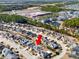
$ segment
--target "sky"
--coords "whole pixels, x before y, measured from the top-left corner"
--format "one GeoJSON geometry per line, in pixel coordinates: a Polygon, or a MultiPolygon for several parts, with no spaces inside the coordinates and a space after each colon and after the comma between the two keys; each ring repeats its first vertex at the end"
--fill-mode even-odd
{"type": "Polygon", "coordinates": [[[0,0],[0,2],[22,2],[33,1],[79,1],[77,0],[0,0]]]}

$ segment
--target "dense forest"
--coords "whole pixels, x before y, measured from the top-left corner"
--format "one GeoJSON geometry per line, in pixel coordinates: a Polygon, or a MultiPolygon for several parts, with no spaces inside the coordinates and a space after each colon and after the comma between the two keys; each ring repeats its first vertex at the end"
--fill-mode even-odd
{"type": "Polygon", "coordinates": [[[62,11],[64,9],[57,7],[59,6],[53,6],[47,5],[49,6],[43,6],[42,5],[41,10],[45,11],[56,12],[62,11]]]}
{"type": "Polygon", "coordinates": [[[67,27],[74,27],[72,28],[77,27],[79,27],[79,18],[73,18],[75,19],[66,20],[64,21],[64,25],[67,27]]]}
{"type": "Polygon", "coordinates": [[[13,22],[22,23],[26,23],[26,21],[25,17],[24,17],[17,15],[12,15],[4,14],[0,14],[0,21],[9,22],[13,22]]]}

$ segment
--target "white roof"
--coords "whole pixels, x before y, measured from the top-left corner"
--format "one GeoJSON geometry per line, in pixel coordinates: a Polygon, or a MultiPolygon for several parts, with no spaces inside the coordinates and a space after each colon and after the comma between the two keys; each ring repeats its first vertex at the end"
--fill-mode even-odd
{"type": "Polygon", "coordinates": [[[48,50],[48,51],[45,52],[50,53],[52,52],[48,50]]]}
{"type": "Polygon", "coordinates": [[[41,12],[33,12],[28,14],[31,16],[36,16],[45,14],[50,13],[52,12],[45,12],[39,11],[41,12]]]}

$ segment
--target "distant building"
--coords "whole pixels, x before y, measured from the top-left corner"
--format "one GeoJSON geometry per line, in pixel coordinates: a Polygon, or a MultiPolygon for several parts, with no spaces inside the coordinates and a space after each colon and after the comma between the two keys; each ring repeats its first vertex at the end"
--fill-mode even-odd
{"type": "Polygon", "coordinates": [[[32,7],[27,9],[21,10],[17,10],[19,11],[12,10],[12,14],[15,14],[23,16],[34,19],[36,19],[42,16],[44,16],[52,14],[52,12],[41,11],[40,8],[41,7],[32,7]]]}
{"type": "Polygon", "coordinates": [[[35,12],[32,12],[28,14],[25,14],[25,16],[33,19],[39,18],[39,17],[48,15],[53,14],[51,12],[39,11],[35,12]]]}

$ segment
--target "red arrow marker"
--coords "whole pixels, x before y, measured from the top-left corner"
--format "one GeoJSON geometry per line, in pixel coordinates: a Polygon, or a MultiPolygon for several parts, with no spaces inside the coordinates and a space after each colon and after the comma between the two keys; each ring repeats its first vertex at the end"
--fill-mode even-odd
{"type": "Polygon", "coordinates": [[[36,39],[36,45],[39,45],[41,43],[42,35],[38,35],[38,39],[36,39]]]}

